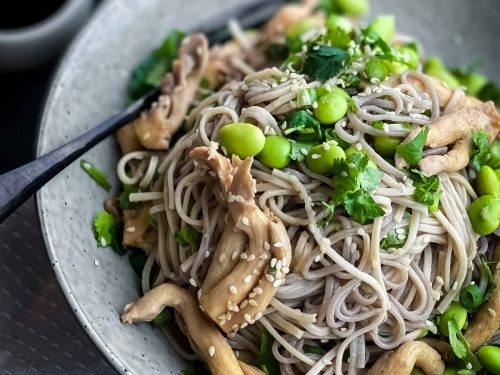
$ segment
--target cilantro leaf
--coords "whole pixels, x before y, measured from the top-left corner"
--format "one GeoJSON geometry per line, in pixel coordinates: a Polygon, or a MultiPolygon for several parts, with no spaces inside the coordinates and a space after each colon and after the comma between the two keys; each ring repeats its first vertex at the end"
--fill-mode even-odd
{"type": "Polygon", "coordinates": [[[173,60],[177,57],[178,48],[185,35],[182,31],[175,30],[169,33],[158,49],[157,49],[134,70],[129,86],[129,96],[134,100],[139,98],[152,89],[159,86],[166,72],[168,72],[171,68],[173,60]]]}
{"type": "Polygon", "coordinates": [[[292,135],[296,139],[303,142],[310,142],[314,141],[318,142],[322,140],[321,125],[318,120],[311,115],[308,111],[304,110],[301,110],[290,113],[287,117],[286,122],[286,127],[284,131],[284,135],[292,135]]]}
{"type": "Polygon", "coordinates": [[[300,90],[297,95],[297,106],[298,108],[311,107],[316,100],[317,98],[317,94],[315,89],[313,88],[306,88],[300,90]]]}
{"type": "Polygon", "coordinates": [[[344,206],[348,214],[356,221],[361,224],[364,224],[371,221],[377,217],[383,216],[385,212],[374,200],[371,195],[361,190],[358,190],[354,192],[347,195],[344,201],[344,206]]]}
{"type": "Polygon", "coordinates": [[[415,189],[413,196],[416,201],[423,204],[427,205],[431,213],[437,211],[439,205],[441,193],[439,179],[437,176],[425,176],[419,169],[414,168],[408,171],[408,173],[413,182],[415,189]]]}
{"type": "Polygon", "coordinates": [[[471,163],[475,170],[478,171],[480,170],[481,166],[485,164],[489,155],[488,150],[488,145],[489,145],[487,133],[483,130],[477,131],[472,133],[472,139],[474,144],[474,148],[471,157],[471,163]]]}
{"type": "Polygon", "coordinates": [[[108,180],[106,175],[99,169],[89,162],[85,161],[84,159],[80,160],[80,167],[100,186],[107,191],[110,191],[112,186],[111,185],[108,180]]]}
{"type": "Polygon", "coordinates": [[[96,214],[94,219],[93,226],[94,232],[98,247],[106,247],[111,246],[115,252],[122,256],[125,253],[121,243],[122,225],[120,221],[114,216],[103,210],[96,214]]]}
{"type": "Polygon", "coordinates": [[[427,136],[430,128],[425,127],[419,132],[415,138],[408,143],[396,146],[396,151],[408,164],[412,165],[416,164],[422,160],[422,156],[423,148],[427,140],[427,136]]]}
{"type": "Polygon", "coordinates": [[[137,207],[142,203],[140,202],[131,202],[129,199],[130,194],[134,193],[138,193],[141,192],[141,189],[135,185],[124,185],[123,190],[119,197],[120,207],[123,209],[132,209],[137,207]]]}
{"type": "Polygon", "coordinates": [[[391,249],[397,249],[402,247],[405,243],[407,238],[408,232],[408,228],[404,228],[404,232],[400,233],[397,233],[394,229],[389,231],[386,236],[382,239],[380,243],[380,247],[385,250],[391,249]]]}
{"type": "Polygon", "coordinates": [[[482,367],[479,361],[475,355],[471,352],[469,343],[463,335],[461,331],[458,327],[457,323],[455,319],[451,319],[448,321],[449,341],[450,345],[454,354],[458,358],[462,360],[466,363],[470,363],[473,370],[480,370],[482,367]]]}
{"type": "Polygon", "coordinates": [[[291,149],[290,152],[290,158],[298,162],[304,161],[306,157],[309,152],[316,144],[315,142],[301,142],[293,140],[290,140],[291,149]]]}
{"type": "Polygon", "coordinates": [[[202,236],[202,233],[190,225],[187,225],[175,233],[175,239],[181,246],[186,247],[192,246],[198,248],[200,244],[202,236]]]}
{"type": "Polygon", "coordinates": [[[173,321],[173,317],[172,313],[169,308],[167,308],[167,307],[163,309],[161,313],[156,316],[151,322],[154,326],[159,327],[163,326],[173,321]]]}
{"type": "Polygon", "coordinates": [[[325,45],[315,45],[308,50],[303,66],[302,72],[312,78],[324,81],[339,74],[348,61],[349,56],[346,50],[325,45]]]}
{"type": "Polygon", "coordinates": [[[327,215],[322,219],[317,221],[317,226],[323,227],[329,224],[333,218],[335,210],[335,205],[332,201],[328,202],[322,201],[321,203],[327,210],[327,215]]]}
{"type": "Polygon", "coordinates": [[[367,191],[371,191],[377,188],[380,183],[382,179],[383,174],[378,169],[372,168],[365,168],[359,173],[358,180],[359,185],[362,190],[367,191]]]}
{"type": "Polygon", "coordinates": [[[492,274],[491,269],[488,263],[485,259],[483,259],[480,271],[481,277],[481,282],[487,284],[484,294],[483,298],[483,302],[487,301],[491,296],[494,290],[497,286],[494,279],[492,274]]]}
{"type": "Polygon", "coordinates": [[[280,369],[278,361],[275,358],[272,352],[272,347],[274,340],[273,336],[266,330],[261,332],[261,337],[260,350],[257,359],[257,363],[259,367],[264,371],[266,375],[280,375],[280,369]]]}

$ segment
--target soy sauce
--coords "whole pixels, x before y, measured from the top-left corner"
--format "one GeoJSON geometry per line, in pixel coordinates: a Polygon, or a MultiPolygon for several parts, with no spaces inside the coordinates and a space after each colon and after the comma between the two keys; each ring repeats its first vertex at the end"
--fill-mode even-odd
{"type": "Polygon", "coordinates": [[[65,0],[19,0],[7,1],[5,0],[0,2],[0,29],[12,29],[25,27],[39,22],[55,13],[65,2],[65,0]]]}

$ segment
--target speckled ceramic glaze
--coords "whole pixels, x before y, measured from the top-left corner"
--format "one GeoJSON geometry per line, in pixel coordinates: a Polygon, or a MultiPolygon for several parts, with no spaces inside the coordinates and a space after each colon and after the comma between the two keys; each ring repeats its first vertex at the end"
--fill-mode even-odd
{"type": "MultiPolygon", "coordinates": [[[[40,217],[47,247],[57,277],[77,317],[96,344],[120,372],[140,375],[159,374],[177,374],[183,364],[160,333],[149,325],[125,326],[120,323],[119,314],[125,304],[138,297],[138,279],[129,266],[127,257],[118,257],[110,248],[97,248],[91,229],[91,222],[95,212],[102,208],[102,202],[108,195],[81,171],[75,162],[43,188],[38,195],[40,217]]],[[[172,28],[192,29],[251,0],[191,0],[187,2],[179,0],[112,0],[105,4],[70,49],[57,74],[47,102],[40,131],[38,154],[42,155],[80,134],[122,107],[125,102],[127,81],[132,68],[160,42],[165,33],[172,28]]],[[[450,64],[467,64],[482,61],[482,71],[498,81],[500,77],[497,63],[500,56],[500,44],[496,41],[500,32],[500,2],[496,0],[427,0],[423,1],[373,0],[373,12],[396,12],[400,31],[417,36],[425,46],[427,52],[442,55],[450,64]]],[[[83,157],[101,167],[109,176],[113,176],[118,154],[114,139],[108,139],[83,157]]],[[[118,184],[114,176],[112,182],[116,188],[118,184]]]]}

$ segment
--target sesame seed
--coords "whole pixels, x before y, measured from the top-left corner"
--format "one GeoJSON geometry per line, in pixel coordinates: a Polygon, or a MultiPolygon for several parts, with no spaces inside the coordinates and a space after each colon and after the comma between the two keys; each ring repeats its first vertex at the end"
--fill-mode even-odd
{"type": "Polygon", "coordinates": [[[276,288],[280,286],[281,284],[281,280],[278,279],[273,282],[273,287],[276,288]]]}
{"type": "Polygon", "coordinates": [[[355,164],[351,162],[352,163],[348,163],[348,168],[352,169],[356,167],[356,165],[355,164]]]}
{"type": "Polygon", "coordinates": [[[308,154],[308,153],[307,149],[303,148],[301,148],[300,151],[303,155],[307,156],[308,154]]]}
{"type": "Polygon", "coordinates": [[[243,280],[244,283],[246,284],[250,283],[251,279],[251,275],[247,275],[243,280]]]}
{"type": "Polygon", "coordinates": [[[347,331],[347,328],[346,327],[342,327],[341,326],[340,331],[343,332],[347,331]]]}
{"type": "Polygon", "coordinates": [[[397,237],[399,240],[403,240],[407,237],[403,234],[398,234],[397,237]]]}
{"type": "Polygon", "coordinates": [[[243,217],[241,220],[242,224],[246,226],[249,226],[250,225],[249,220],[247,217],[243,217]]]}
{"type": "Polygon", "coordinates": [[[126,230],[127,232],[131,233],[135,232],[136,228],[133,226],[129,226],[131,227],[127,227],[126,230]]]}
{"type": "Polygon", "coordinates": [[[276,264],[275,266],[277,270],[280,270],[282,266],[282,262],[281,260],[277,260],[276,264]]]}
{"type": "Polygon", "coordinates": [[[496,315],[495,309],[494,311],[492,308],[488,308],[488,314],[489,312],[490,316],[495,317],[496,315]]]}
{"type": "Polygon", "coordinates": [[[237,350],[235,351],[235,355],[238,359],[240,355],[240,352],[237,350]]]}
{"type": "Polygon", "coordinates": [[[208,251],[206,251],[205,254],[205,258],[208,258],[210,256],[210,252],[208,251]]]}
{"type": "Polygon", "coordinates": [[[268,258],[267,254],[262,254],[258,257],[260,258],[258,259],[265,260],[268,258]]]}
{"type": "Polygon", "coordinates": [[[276,274],[276,278],[279,279],[283,278],[281,277],[283,276],[281,271],[279,270],[277,270],[275,276],[276,274]]]}
{"type": "Polygon", "coordinates": [[[346,178],[348,176],[347,172],[343,171],[341,173],[341,177],[346,178]]]}
{"type": "Polygon", "coordinates": [[[274,281],[274,277],[270,274],[266,274],[266,276],[265,274],[266,278],[269,282],[273,282],[274,281]]]}
{"type": "Polygon", "coordinates": [[[314,258],[314,262],[316,262],[316,263],[320,261],[321,259],[321,257],[322,256],[318,255],[314,258]]]}
{"type": "Polygon", "coordinates": [[[428,327],[434,327],[434,323],[432,321],[428,320],[425,321],[427,322],[425,322],[428,327]]]}
{"type": "Polygon", "coordinates": [[[289,267],[282,267],[282,272],[286,274],[290,272],[289,267]]]}
{"type": "Polygon", "coordinates": [[[256,258],[254,254],[252,254],[248,256],[247,261],[252,261],[256,258]]]}
{"type": "Polygon", "coordinates": [[[259,273],[260,273],[258,269],[253,269],[252,273],[255,275],[259,275],[259,273]]]}
{"type": "Polygon", "coordinates": [[[247,298],[246,300],[243,300],[240,305],[241,310],[242,309],[246,307],[248,303],[248,302],[247,298]]]}
{"type": "Polygon", "coordinates": [[[317,159],[321,158],[321,155],[317,154],[312,154],[311,157],[313,159],[317,159]]]}
{"type": "Polygon", "coordinates": [[[199,308],[200,310],[204,312],[206,310],[204,308],[200,303],[199,308]]]}
{"type": "Polygon", "coordinates": [[[107,246],[107,242],[105,238],[101,237],[100,243],[101,247],[105,247],[107,246]]]}
{"type": "Polygon", "coordinates": [[[452,286],[452,290],[454,291],[457,290],[458,286],[458,282],[456,281],[455,281],[452,286]]]}
{"type": "Polygon", "coordinates": [[[284,245],[280,242],[275,242],[273,246],[277,248],[282,248],[283,246],[284,245]]]}
{"type": "MultiPolygon", "coordinates": [[[[264,248],[266,251],[270,250],[270,245],[266,240],[264,243],[264,248]]],[[[263,254],[264,255],[260,255],[262,256],[260,257],[265,256],[267,257],[267,255],[263,254]]]]}
{"type": "Polygon", "coordinates": [[[257,287],[253,289],[254,292],[259,295],[260,294],[264,293],[263,292],[262,288],[258,287],[257,287]]]}
{"type": "Polygon", "coordinates": [[[231,320],[232,316],[231,312],[227,311],[225,315],[226,320],[231,320]]]}
{"type": "Polygon", "coordinates": [[[238,251],[234,251],[232,254],[231,259],[234,260],[239,256],[238,251]]]}
{"type": "Polygon", "coordinates": [[[240,256],[241,259],[246,260],[248,257],[249,256],[245,253],[241,253],[240,256]]]}
{"type": "Polygon", "coordinates": [[[232,331],[234,331],[238,330],[239,327],[238,324],[234,324],[231,328],[232,331]]]}
{"type": "Polygon", "coordinates": [[[330,149],[330,145],[326,142],[323,142],[322,145],[324,150],[326,151],[330,149]]]}
{"type": "Polygon", "coordinates": [[[469,371],[470,370],[472,369],[472,365],[469,361],[466,365],[466,367],[469,371]]]}
{"type": "Polygon", "coordinates": [[[256,306],[258,305],[257,301],[256,301],[253,299],[249,299],[249,302],[248,303],[252,306],[256,306]]]}
{"type": "Polygon", "coordinates": [[[202,294],[202,289],[200,289],[197,291],[197,295],[198,299],[201,298],[202,294]]]}
{"type": "Polygon", "coordinates": [[[216,350],[214,346],[210,346],[208,350],[208,352],[211,358],[212,357],[213,357],[215,353],[216,350]]]}
{"type": "Polygon", "coordinates": [[[193,287],[196,287],[197,286],[197,282],[192,278],[191,279],[190,277],[189,282],[193,287]]]}
{"type": "Polygon", "coordinates": [[[318,106],[317,100],[316,102],[315,100],[312,104],[312,108],[317,108],[318,106]]]}
{"type": "Polygon", "coordinates": [[[248,326],[248,323],[244,322],[240,325],[241,330],[242,329],[248,326]]]}
{"type": "Polygon", "coordinates": [[[357,230],[357,234],[361,236],[367,235],[366,234],[366,233],[364,229],[360,228],[357,230]]]}
{"type": "Polygon", "coordinates": [[[219,258],[218,257],[220,263],[222,263],[225,259],[226,255],[224,253],[220,255],[219,258]]]}
{"type": "Polygon", "coordinates": [[[252,321],[251,316],[248,314],[244,314],[244,316],[243,317],[246,322],[250,324],[252,321]]]}
{"type": "Polygon", "coordinates": [[[272,258],[270,262],[270,266],[273,268],[275,267],[277,263],[277,259],[276,258],[272,258]]]}
{"type": "Polygon", "coordinates": [[[363,147],[361,143],[357,143],[355,146],[355,148],[359,151],[361,151],[363,147]]]}
{"type": "Polygon", "coordinates": [[[99,262],[96,258],[94,261],[94,266],[97,266],[95,267],[99,266],[99,262]]]}
{"type": "Polygon", "coordinates": [[[236,295],[237,293],[237,289],[233,284],[232,287],[231,285],[229,289],[230,293],[231,293],[236,295]]]}
{"type": "Polygon", "coordinates": [[[89,163],[85,162],[84,163],[83,161],[82,166],[85,170],[88,170],[92,168],[92,167],[89,163]]]}

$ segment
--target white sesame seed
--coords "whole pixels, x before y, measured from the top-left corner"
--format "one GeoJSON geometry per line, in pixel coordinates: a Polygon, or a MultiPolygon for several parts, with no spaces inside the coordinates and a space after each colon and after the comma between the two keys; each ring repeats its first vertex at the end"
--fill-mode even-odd
{"type": "Polygon", "coordinates": [[[266,276],[265,274],[266,278],[269,282],[273,282],[274,281],[274,277],[270,274],[266,274],[266,276]]]}
{"type": "Polygon", "coordinates": [[[280,270],[282,266],[282,262],[283,261],[279,260],[277,261],[275,266],[277,270],[280,270]]]}
{"type": "Polygon", "coordinates": [[[241,253],[240,256],[241,259],[246,260],[248,257],[249,256],[245,253],[241,253]]]}
{"type": "Polygon", "coordinates": [[[472,369],[472,365],[469,361],[466,365],[466,369],[471,370],[472,369]]]}
{"type": "Polygon", "coordinates": [[[250,224],[249,219],[247,217],[243,217],[241,220],[242,224],[246,226],[249,226],[250,224]]]}
{"type": "Polygon", "coordinates": [[[273,287],[276,288],[280,286],[281,284],[281,280],[278,279],[273,282],[273,287]]]}
{"type": "Polygon", "coordinates": [[[225,315],[226,320],[231,320],[232,316],[231,312],[227,311],[225,315]]]}
{"type": "Polygon", "coordinates": [[[268,254],[261,254],[259,257],[259,259],[264,260],[266,260],[268,258],[267,255],[268,254]]]}
{"type": "Polygon", "coordinates": [[[239,255],[238,251],[234,251],[231,256],[231,259],[234,260],[235,260],[239,255]]]}
{"type": "Polygon", "coordinates": [[[254,320],[256,321],[260,319],[261,317],[262,319],[262,312],[258,312],[255,316],[254,320]]]}
{"type": "Polygon", "coordinates": [[[224,253],[220,255],[218,259],[221,264],[225,259],[226,255],[224,253]]]}
{"type": "Polygon", "coordinates": [[[300,151],[303,155],[307,156],[308,154],[308,152],[306,148],[301,148],[300,151]]]}
{"type": "Polygon", "coordinates": [[[88,170],[92,168],[92,167],[89,163],[85,162],[84,163],[83,161],[82,166],[85,170],[88,170]]]}
{"type": "Polygon", "coordinates": [[[312,154],[311,157],[313,159],[317,159],[321,158],[321,155],[317,154],[312,154]]]}
{"type": "Polygon", "coordinates": [[[343,171],[341,173],[341,177],[346,178],[348,176],[347,172],[343,171]]]}
{"type": "Polygon", "coordinates": [[[249,303],[248,301],[249,305],[256,307],[254,306],[258,306],[257,300],[256,302],[254,299],[249,299],[249,303]]]}
{"type": "Polygon", "coordinates": [[[324,150],[326,151],[330,149],[330,145],[326,142],[323,142],[322,145],[324,150]]]}
{"type": "Polygon", "coordinates": [[[241,322],[240,328],[242,329],[248,326],[248,323],[244,322],[242,324],[241,322]]]}
{"type": "Polygon", "coordinates": [[[366,234],[366,233],[364,229],[360,228],[357,230],[357,234],[361,236],[367,235],[366,234]]]}
{"type": "Polygon", "coordinates": [[[282,248],[283,246],[284,245],[280,242],[275,242],[273,246],[277,248],[282,248]]]}
{"type": "Polygon", "coordinates": [[[208,350],[208,352],[211,358],[212,357],[213,357],[215,353],[216,350],[214,346],[210,346],[208,350]]]}
{"type": "MultiPolygon", "coordinates": [[[[270,250],[270,245],[266,240],[264,243],[264,248],[266,251],[270,250]]],[[[263,255],[265,255],[264,253],[263,255]]]]}
{"type": "Polygon", "coordinates": [[[101,237],[100,243],[101,247],[105,247],[107,246],[107,242],[105,238],[103,237],[101,237]]]}
{"type": "Polygon", "coordinates": [[[290,272],[289,267],[282,267],[282,272],[286,274],[290,272]]]}
{"type": "Polygon", "coordinates": [[[496,315],[495,309],[494,311],[492,308],[488,308],[488,314],[489,312],[490,316],[495,317],[496,315]]]}
{"type": "Polygon", "coordinates": [[[356,167],[356,165],[355,164],[351,162],[352,163],[348,163],[348,168],[352,169],[356,167]]]}
{"type": "Polygon", "coordinates": [[[276,258],[272,258],[270,262],[270,266],[273,268],[275,267],[277,263],[277,259],[276,258]]]}
{"type": "Polygon", "coordinates": [[[205,258],[208,258],[210,256],[210,252],[208,251],[206,251],[205,254],[205,258]]]}
{"type": "Polygon", "coordinates": [[[204,312],[206,310],[204,308],[200,303],[199,308],[200,310],[204,312]]]}
{"type": "Polygon", "coordinates": [[[252,254],[248,256],[247,261],[252,261],[256,258],[254,254],[252,254]]]}
{"type": "Polygon", "coordinates": [[[131,233],[135,232],[136,228],[133,226],[129,226],[131,227],[127,227],[126,230],[127,232],[131,233]]]}
{"type": "Polygon", "coordinates": [[[253,269],[252,273],[255,275],[259,275],[259,273],[260,273],[258,269],[253,269]]]}
{"type": "Polygon", "coordinates": [[[192,278],[191,279],[190,277],[189,282],[193,287],[196,287],[197,286],[197,282],[192,278]]]}
{"type": "Polygon", "coordinates": [[[250,276],[252,275],[247,275],[243,280],[244,283],[246,284],[250,283],[252,277],[250,276]]]}
{"type": "Polygon", "coordinates": [[[99,262],[96,258],[94,261],[94,266],[97,266],[95,267],[99,266],[99,262]]]}
{"type": "Polygon", "coordinates": [[[452,290],[454,291],[457,290],[458,286],[458,282],[456,281],[455,281],[452,286],[452,290]]]}
{"type": "Polygon", "coordinates": [[[355,146],[355,148],[359,151],[361,151],[363,147],[361,143],[357,143],[355,146]]]}
{"type": "Polygon", "coordinates": [[[314,262],[316,262],[316,263],[320,261],[321,259],[321,257],[322,256],[318,255],[314,258],[314,262]]]}
{"type": "Polygon", "coordinates": [[[244,314],[244,316],[243,317],[246,322],[250,324],[252,321],[251,316],[248,314],[244,314]]]}
{"type": "Polygon", "coordinates": [[[428,320],[425,321],[427,322],[425,322],[428,327],[434,327],[434,323],[432,321],[428,320]]]}
{"type": "Polygon", "coordinates": [[[341,326],[340,331],[343,332],[347,331],[347,328],[346,327],[342,327],[341,326]]]}
{"type": "Polygon", "coordinates": [[[317,108],[318,106],[317,100],[316,102],[315,100],[312,104],[312,108],[317,108]]]}
{"type": "Polygon", "coordinates": [[[252,290],[257,294],[258,294],[258,295],[263,293],[263,289],[259,287],[257,287],[252,290]]]}
{"type": "Polygon", "coordinates": [[[231,293],[236,295],[237,293],[237,288],[233,285],[231,285],[229,289],[230,293],[231,293]]]}

